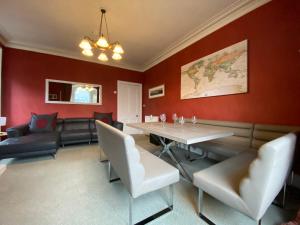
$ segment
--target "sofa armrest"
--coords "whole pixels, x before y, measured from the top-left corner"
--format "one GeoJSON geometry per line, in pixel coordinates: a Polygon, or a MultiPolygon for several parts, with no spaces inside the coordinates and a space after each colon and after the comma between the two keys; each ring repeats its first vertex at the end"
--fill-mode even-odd
{"type": "Polygon", "coordinates": [[[6,130],[8,138],[24,136],[25,135],[29,132],[29,128],[28,124],[21,124],[23,125],[19,125],[14,127],[7,128],[7,130],[6,130]]]}
{"type": "Polygon", "coordinates": [[[112,126],[122,131],[123,131],[123,123],[118,121],[113,121],[113,122],[112,126]]]}

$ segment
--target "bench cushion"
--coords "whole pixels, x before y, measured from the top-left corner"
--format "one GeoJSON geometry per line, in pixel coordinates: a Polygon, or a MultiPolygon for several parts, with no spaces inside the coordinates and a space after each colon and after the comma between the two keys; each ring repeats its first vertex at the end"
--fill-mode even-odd
{"type": "Polygon", "coordinates": [[[64,143],[65,142],[76,140],[89,140],[91,139],[91,135],[90,130],[86,129],[79,129],[77,130],[70,130],[62,131],[61,134],[61,139],[64,143]]]}
{"type": "Polygon", "coordinates": [[[209,152],[221,155],[226,157],[230,157],[238,154],[245,151],[248,151],[250,146],[252,136],[253,128],[253,124],[249,123],[239,122],[228,121],[208,120],[201,120],[201,119],[196,122],[199,124],[210,129],[214,129],[230,131],[234,133],[234,135],[229,137],[222,138],[216,139],[210,141],[202,142],[193,145],[191,146],[195,149],[199,148],[200,150],[209,152]]]}
{"type": "Polygon", "coordinates": [[[258,149],[261,146],[267,142],[273,140],[286,134],[290,132],[293,132],[300,131],[300,127],[296,126],[291,126],[275,125],[259,124],[255,124],[254,128],[252,141],[251,143],[251,147],[254,148],[258,149]]]}
{"type": "Polygon", "coordinates": [[[255,150],[248,147],[242,146],[244,145],[232,144],[219,143],[212,141],[205,141],[207,142],[203,142],[193,145],[193,146],[196,150],[198,147],[201,151],[202,150],[209,152],[212,152],[216,154],[219,154],[226,157],[231,157],[239,154],[243,152],[252,151],[254,151],[255,150]]]}
{"type": "Polygon", "coordinates": [[[179,173],[178,169],[175,168],[163,160],[152,154],[140,146],[136,145],[136,147],[139,151],[140,155],[140,161],[144,168],[145,172],[144,180],[138,190],[137,189],[133,197],[137,197],[146,193],[157,190],[179,181],[179,173]]]}
{"type": "Polygon", "coordinates": [[[254,152],[252,153],[246,152],[234,157],[228,159],[222,162],[201,171],[194,173],[193,177],[193,181],[194,185],[198,187],[207,193],[213,196],[217,199],[221,201],[238,209],[243,212],[247,211],[247,208],[242,200],[239,195],[239,190],[240,182],[243,177],[247,176],[249,167],[252,161],[256,158],[256,154],[254,152]]]}

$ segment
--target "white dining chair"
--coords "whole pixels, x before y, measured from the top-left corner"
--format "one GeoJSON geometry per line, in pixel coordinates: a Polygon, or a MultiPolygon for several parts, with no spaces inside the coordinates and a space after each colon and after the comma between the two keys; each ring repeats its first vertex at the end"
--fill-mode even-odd
{"type": "Polygon", "coordinates": [[[208,222],[211,222],[203,213],[203,191],[229,206],[245,214],[256,221],[261,225],[261,219],[284,185],[290,172],[295,148],[296,136],[293,132],[262,145],[258,151],[258,155],[251,153],[243,153],[206,169],[195,173],[193,183],[199,189],[198,198],[198,213],[201,218],[208,222]]]}
{"type": "Polygon", "coordinates": [[[172,210],[173,208],[173,185],[179,181],[179,171],[175,168],[164,161],[138,146],[135,145],[135,142],[131,135],[126,134],[119,130],[100,121],[96,121],[96,125],[101,147],[107,156],[110,164],[128,191],[129,195],[129,224],[133,225],[133,200],[140,196],[169,186],[170,192],[168,207],[161,211],[139,222],[138,224],[143,224],[152,220],[172,210]]]}

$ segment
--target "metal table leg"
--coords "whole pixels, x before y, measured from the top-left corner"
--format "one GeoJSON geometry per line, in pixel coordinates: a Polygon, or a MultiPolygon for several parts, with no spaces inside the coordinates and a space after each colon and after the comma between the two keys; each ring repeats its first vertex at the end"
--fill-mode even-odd
{"type": "Polygon", "coordinates": [[[175,145],[175,141],[173,141],[167,144],[165,143],[165,139],[163,137],[159,137],[159,139],[163,147],[163,148],[160,154],[159,153],[159,157],[164,154],[167,153],[171,159],[176,165],[176,166],[184,178],[191,182],[192,180],[192,179],[181,164],[179,160],[177,160],[176,156],[172,149],[171,148],[172,145],[175,145]]]}
{"type": "Polygon", "coordinates": [[[208,152],[203,150],[202,154],[197,157],[193,158],[191,156],[191,146],[188,146],[188,154],[186,155],[186,159],[190,161],[190,162],[194,162],[193,161],[202,159],[207,158],[208,154],[208,152]]]}

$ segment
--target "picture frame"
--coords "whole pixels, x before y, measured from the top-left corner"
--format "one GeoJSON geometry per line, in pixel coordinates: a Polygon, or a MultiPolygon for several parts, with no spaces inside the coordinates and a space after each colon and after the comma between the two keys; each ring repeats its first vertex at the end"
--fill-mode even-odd
{"type": "Polygon", "coordinates": [[[148,95],[149,99],[160,97],[164,96],[165,94],[165,85],[163,84],[164,85],[160,85],[149,89],[148,95]]]}
{"type": "Polygon", "coordinates": [[[242,94],[248,92],[248,40],[246,39],[239,42],[191,62],[181,67],[181,88],[180,99],[187,99],[207,97],[218,96],[222,96],[234,94],[242,94]]]}

